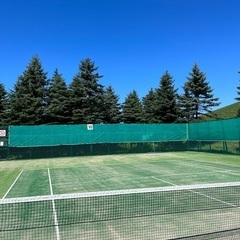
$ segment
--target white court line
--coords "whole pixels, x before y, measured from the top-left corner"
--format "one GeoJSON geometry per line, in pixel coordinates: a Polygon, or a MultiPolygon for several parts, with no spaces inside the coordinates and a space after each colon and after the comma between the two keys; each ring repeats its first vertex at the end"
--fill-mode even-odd
{"type": "MultiPolygon", "coordinates": [[[[56,239],[59,240],[60,240],[60,233],[58,223],[57,214],[55,204],[54,198],[52,201],[52,205],[53,211],[54,221],[56,233],[56,239]]],[[[50,185],[50,194],[53,195],[53,190],[52,185],[50,171],[48,167],[49,187],[50,185]]]]}
{"type": "MultiPolygon", "coordinates": [[[[212,197],[203,193],[195,191],[191,189],[187,190],[196,194],[200,195],[213,200],[217,201],[232,207],[236,207],[236,208],[240,209],[240,207],[234,204],[232,204],[228,202],[224,201],[214,197],[212,197]]],[[[173,183],[169,182],[159,178],[152,176],[152,178],[153,178],[160,181],[167,183],[173,186],[179,186],[181,185],[177,185],[173,183]]]]}
{"type": "Polygon", "coordinates": [[[21,175],[23,171],[24,170],[22,170],[15,180],[10,187],[3,197],[2,199],[5,199],[8,194],[17,181],[21,175]]]}
{"type": "Polygon", "coordinates": [[[179,186],[177,185],[172,183],[159,178],[152,176],[152,178],[153,178],[160,181],[167,183],[173,186],[179,186]]]}
{"type": "Polygon", "coordinates": [[[180,166],[186,166],[198,168],[203,169],[207,169],[218,173],[219,172],[224,172],[222,173],[229,172],[233,172],[236,170],[229,170],[231,169],[227,170],[223,169],[223,168],[211,166],[207,165],[201,166],[198,165],[185,162],[178,162],[180,166]]]}

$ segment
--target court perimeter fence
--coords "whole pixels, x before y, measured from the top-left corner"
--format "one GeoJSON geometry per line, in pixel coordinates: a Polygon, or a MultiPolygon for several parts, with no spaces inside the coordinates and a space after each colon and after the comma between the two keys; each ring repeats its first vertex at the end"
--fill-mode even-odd
{"type": "Polygon", "coordinates": [[[0,127],[0,159],[26,159],[74,156],[101,155],[110,154],[133,153],[161,152],[172,151],[185,151],[189,150],[236,154],[240,154],[240,118],[233,118],[235,119],[220,120],[204,122],[171,124],[90,124],[68,125],[45,125],[23,126],[14,126],[0,127]]]}

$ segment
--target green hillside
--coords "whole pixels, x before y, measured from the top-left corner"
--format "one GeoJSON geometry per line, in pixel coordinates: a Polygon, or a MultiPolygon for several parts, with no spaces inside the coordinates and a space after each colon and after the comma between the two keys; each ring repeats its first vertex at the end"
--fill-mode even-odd
{"type": "Polygon", "coordinates": [[[212,113],[208,114],[202,116],[201,121],[205,121],[221,119],[226,119],[231,118],[240,117],[240,102],[235,102],[237,103],[232,104],[214,111],[212,113]]]}

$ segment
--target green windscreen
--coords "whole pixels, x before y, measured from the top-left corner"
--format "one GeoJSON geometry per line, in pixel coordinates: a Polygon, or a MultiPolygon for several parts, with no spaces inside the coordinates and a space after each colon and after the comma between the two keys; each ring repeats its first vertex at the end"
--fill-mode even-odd
{"type": "Polygon", "coordinates": [[[10,126],[9,129],[10,134],[9,141],[9,147],[23,147],[46,146],[69,145],[103,143],[116,143],[139,142],[148,142],[171,141],[182,141],[187,140],[187,124],[100,124],[92,125],[82,124],[80,125],[49,125],[27,126],[10,126]]]}
{"type": "Polygon", "coordinates": [[[196,123],[184,124],[94,124],[66,125],[48,125],[26,126],[9,126],[9,136],[8,141],[9,147],[35,147],[68,145],[91,144],[116,143],[133,143],[183,141],[189,140],[190,141],[240,141],[240,118],[231,119],[196,123]]]}
{"type": "Polygon", "coordinates": [[[188,140],[193,141],[197,140],[206,141],[236,141],[240,140],[240,118],[233,118],[235,119],[231,119],[214,121],[195,123],[192,123],[188,125],[188,140]]]}

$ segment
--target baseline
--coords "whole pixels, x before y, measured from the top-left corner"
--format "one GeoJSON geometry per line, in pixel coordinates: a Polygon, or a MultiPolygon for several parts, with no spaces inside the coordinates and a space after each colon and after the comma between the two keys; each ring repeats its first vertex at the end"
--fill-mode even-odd
{"type": "Polygon", "coordinates": [[[181,161],[178,161],[178,164],[182,166],[192,167],[202,169],[209,170],[213,171],[217,173],[221,172],[224,173],[229,173],[234,172],[234,170],[226,169],[221,168],[216,166],[210,166],[205,163],[206,162],[201,162],[206,165],[200,165],[199,166],[198,161],[191,160],[194,161],[194,165],[193,163],[189,163],[181,161]]]}

